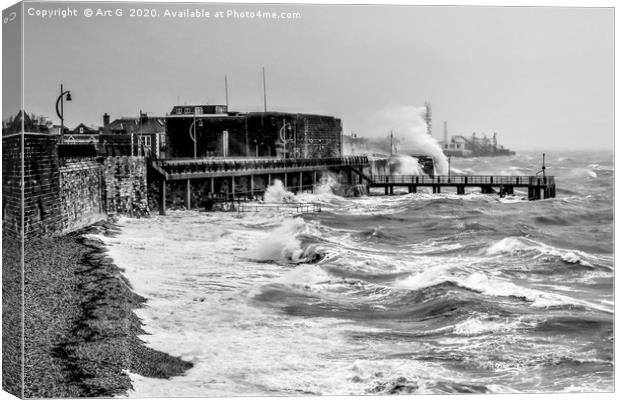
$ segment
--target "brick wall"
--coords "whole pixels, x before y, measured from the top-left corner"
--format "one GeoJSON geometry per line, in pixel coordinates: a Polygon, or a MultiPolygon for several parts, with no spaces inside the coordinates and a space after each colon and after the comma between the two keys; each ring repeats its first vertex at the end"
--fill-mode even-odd
{"type": "Polygon", "coordinates": [[[342,149],[341,136],[342,128],[340,120],[332,117],[313,115],[302,115],[299,116],[297,137],[298,137],[299,156],[307,158],[337,157],[342,155],[342,149]]]}
{"type": "Polygon", "coordinates": [[[60,201],[59,161],[56,148],[57,137],[43,134],[31,134],[25,133],[24,139],[24,237],[30,237],[51,234],[62,231],[60,201]]]}
{"type": "Polygon", "coordinates": [[[126,213],[131,214],[133,209],[134,204],[140,203],[143,200],[147,200],[146,162],[144,157],[107,157],[104,161],[103,169],[105,210],[109,213],[126,213]]]}
{"type": "Polygon", "coordinates": [[[107,157],[103,165],[92,160],[86,161],[68,161],[61,167],[59,161],[56,136],[42,134],[24,133],[23,140],[21,135],[3,137],[2,205],[3,209],[3,231],[19,239],[21,232],[23,207],[23,225],[25,238],[59,234],[80,228],[105,217],[106,212],[119,213],[131,213],[133,204],[147,198],[146,181],[146,165],[143,157],[107,157]],[[24,171],[23,198],[21,181],[22,167],[21,157],[22,140],[24,141],[23,162],[24,171]]]}
{"type": "Polygon", "coordinates": [[[3,231],[12,238],[21,238],[21,233],[22,223],[21,219],[22,207],[22,191],[21,178],[22,172],[21,168],[22,164],[22,154],[21,150],[22,140],[21,135],[14,135],[16,136],[3,137],[2,144],[3,157],[2,160],[2,201],[3,231]]]}
{"type": "Polygon", "coordinates": [[[102,165],[94,161],[75,161],[68,162],[60,168],[60,195],[61,227],[62,231],[71,231],[79,229],[92,223],[107,218],[103,212],[104,208],[102,194],[102,165]]]}

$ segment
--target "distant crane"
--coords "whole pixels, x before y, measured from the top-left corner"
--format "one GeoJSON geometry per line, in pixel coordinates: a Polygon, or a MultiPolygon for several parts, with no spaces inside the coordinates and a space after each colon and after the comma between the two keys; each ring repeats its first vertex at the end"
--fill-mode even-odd
{"type": "Polygon", "coordinates": [[[431,106],[430,102],[426,101],[424,105],[425,109],[423,116],[423,118],[426,124],[426,131],[429,136],[432,136],[432,113],[431,106]]]}
{"type": "Polygon", "coordinates": [[[390,137],[390,154],[391,156],[397,153],[398,151],[397,145],[401,144],[400,143],[400,141],[397,137],[395,140],[393,133],[393,132],[391,129],[389,139],[390,137]]]}

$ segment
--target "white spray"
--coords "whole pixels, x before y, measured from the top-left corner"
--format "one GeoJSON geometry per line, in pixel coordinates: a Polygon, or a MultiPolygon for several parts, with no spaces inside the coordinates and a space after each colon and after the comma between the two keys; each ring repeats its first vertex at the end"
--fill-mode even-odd
{"type": "Polygon", "coordinates": [[[335,175],[328,172],[323,174],[318,185],[316,187],[315,194],[319,195],[328,194],[333,194],[335,190],[337,190],[340,185],[335,175]]]}
{"type": "Polygon", "coordinates": [[[269,233],[261,240],[256,243],[253,247],[249,249],[248,255],[253,259],[261,261],[292,262],[296,263],[301,261],[305,251],[301,248],[301,241],[296,237],[304,229],[304,222],[302,218],[297,218],[293,219],[285,219],[281,225],[269,233]]]}
{"type": "Polygon", "coordinates": [[[370,126],[377,132],[386,132],[387,129],[392,129],[395,135],[400,139],[401,145],[401,149],[411,150],[422,155],[430,156],[434,160],[437,174],[448,174],[448,161],[436,139],[426,133],[427,127],[426,123],[422,117],[426,107],[404,106],[390,107],[384,109],[373,116],[370,126]]]}
{"type": "Polygon", "coordinates": [[[286,190],[281,180],[276,179],[271,186],[267,188],[264,194],[264,201],[267,203],[293,203],[298,202],[293,193],[286,190]]]}
{"type": "Polygon", "coordinates": [[[391,175],[425,175],[425,174],[417,158],[405,155],[394,155],[390,157],[389,162],[391,173],[391,175]]]}

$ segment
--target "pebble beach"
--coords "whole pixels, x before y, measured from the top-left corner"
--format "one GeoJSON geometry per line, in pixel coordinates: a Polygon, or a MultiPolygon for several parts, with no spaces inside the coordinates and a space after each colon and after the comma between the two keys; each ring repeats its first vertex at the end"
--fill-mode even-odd
{"type": "MultiPolygon", "coordinates": [[[[84,238],[85,234],[94,233],[111,237],[118,231],[113,223],[101,222],[82,230],[60,237],[31,239],[25,243],[25,290],[24,294],[25,358],[24,397],[106,397],[123,395],[132,387],[127,371],[154,378],[167,378],[181,374],[193,364],[146,347],[138,335],[143,335],[142,324],[133,311],[144,304],[145,299],[135,294],[119,268],[106,256],[103,244],[96,240],[84,238]]],[[[18,291],[5,291],[4,304],[19,304],[18,291]]],[[[20,307],[13,307],[16,316],[20,307]]],[[[8,249],[3,245],[3,253],[8,249]]]]}

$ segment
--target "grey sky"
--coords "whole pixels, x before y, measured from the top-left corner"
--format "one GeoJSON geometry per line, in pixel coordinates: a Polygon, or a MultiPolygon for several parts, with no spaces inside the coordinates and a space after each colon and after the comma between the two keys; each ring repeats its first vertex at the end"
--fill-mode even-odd
{"type": "MultiPolygon", "coordinates": [[[[286,21],[193,19],[86,18],[81,15],[85,7],[118,8],[114,5],[69,4],[78,9],[79,17],[58,20],[25,16],[25,105],[29,112],[55,117],[53,107],[61,82],[71,91],[75,100],[66,106],[66,124],[71,127],[81,122],[99,125],[104,111],[115,117],[137,114],[139,109],[162,115],[170,111],[179,96],[182,103],[224,103],[224,75],[228,74],[231,110],[247,111],[262,110],[261,66],[267,69],[268,108],[272,110],[323,113],[340,117],[347,133],[353,130],[362,135],[383,135],[382,131],[369,121],[369,116],[389,107],[422,106],[426,99],[432,103],[435,138],[441,138],[443,121],[447,119],[450,133],[499,132],[501,144],[517,149],[538,148],[613,148],[613,13],[611,9],[376,6],[262,6],[153,4],[159,11],[201,8],[212,12],[229,9],[301,12],[303,19],[286,21]]],[[[64,6],[48,3],[38,6],[31,3],[25,6],[50,9],[64,6]]],[[[126,14],[131,5],[121,5],[126,14]]]]}

